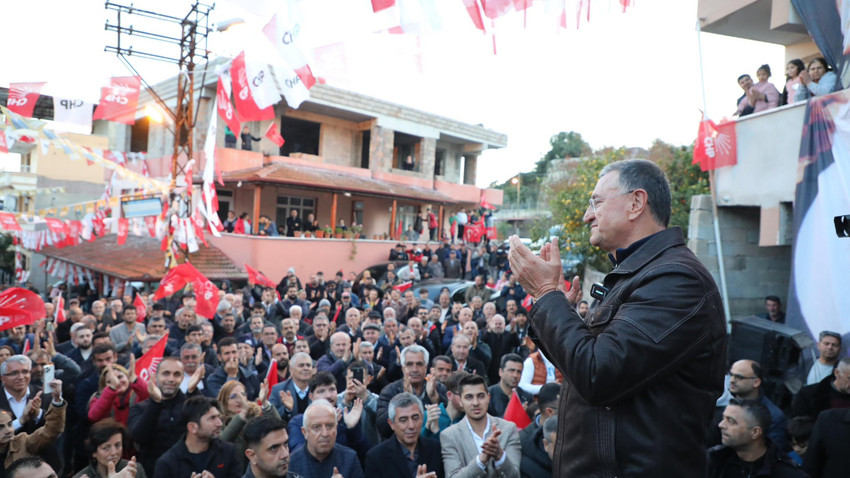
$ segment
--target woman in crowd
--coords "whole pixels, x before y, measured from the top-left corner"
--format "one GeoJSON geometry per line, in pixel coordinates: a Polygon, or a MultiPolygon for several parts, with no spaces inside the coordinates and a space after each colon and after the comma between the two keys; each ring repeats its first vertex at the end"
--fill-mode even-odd
{"type": "Polygon", "coordinates": [[[805,69],[804,63],[798,59],[790,60],[786,67],[786,84],[780,98],[780,105],[792,104],[798,101],[805,99],[804,87],[800,75],[805,69]]]}
{"type": "Polygon", "coordinates": [[[110,367],[106,367],[101,374],[99,388],[99,392],[92,397],[89,406],[88,417],[90,422],[94,423],[111,416],[117,421],[126,426],[128,421],[129,409],[132,404],[148,399],[149,394],[145,380],[138,377],[135,372],[135,361],[131,357],[130,371],[118,364],[114,364],[110,367]]]}
{"type": "Polygon", "coordinates": [[[280,418],[278,413],[268,400],[269,389],[268,382],[264,381],[260,389],[258,399],[262,406],[247,400],[246,391],[243,384],[236,380],[226,382],[220,390],[217,398],[222,407],[224,427],[220,435],[222,440],[233,443],[237,449],[237,455],[247,464],[245,453],[247,446],[244,437],[244,428],[251,419],[261,416],[267,417],[280,418]]]}
{"type": "Polygon", "coordinates": [[[13,355],[15,354],[13,349],[10,346],[6,345],[2,345],[4,346],[0,346],[0,364],[1,364],[7,359],[13,355]]]}
{"type": "Polygon", "coordinates": [[[137,478],[147,478],[143,467],[136,464],[135,457],[129,460],[123,458],[125,448],[129,441],[129,437],[125,426],[111,418],[106,418],[92,425],[86,444],[86,451],[91,461],[88,466],[76,474],[73,478],[106,478],[121,472],[126,468],[130,476],[137,478]],[[112,466],[112,473],[109,472],[112,466]]]}
{"type": "Polygon", "coordinates": [[[837,82],[837,75],[830,69],[826,60],[822,57],[818,57],[810,62],[808,69],[800,74],[802,83],[806,86],[806,91],[809,96],[822,96],[833,92],[837,82]]]}

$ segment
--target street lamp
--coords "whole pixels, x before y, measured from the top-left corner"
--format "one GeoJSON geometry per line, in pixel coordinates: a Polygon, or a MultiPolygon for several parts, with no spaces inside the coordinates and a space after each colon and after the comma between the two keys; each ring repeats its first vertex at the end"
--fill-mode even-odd
{"type": "Polygon", "coordinates": [[[517,193],[517,205],[519,209],[521,197],[520,195],[521,185],[520,176],[518,175],[511,179],[511,183],[516,185],[517,193]]]}

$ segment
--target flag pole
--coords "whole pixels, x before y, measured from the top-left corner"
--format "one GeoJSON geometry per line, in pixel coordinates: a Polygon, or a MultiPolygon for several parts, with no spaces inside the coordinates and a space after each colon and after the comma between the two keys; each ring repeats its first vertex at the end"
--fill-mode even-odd
{"type": "MultiPolygon", "coordinates": [[[[710,169],[709,174],[710,193],[712,200],[712,207],[713,225],[718,261],[718,268],[720,280],[720,285],[723,302],[724,313],[727,323],[727,331],[731,324],[731,318],[723,252],[718,215],[717,197],[715,183],[715,169],[710,169]]],[[[698,18],[696,23],[700,77],[704,119],[709,119],[706,97],[703,60],[701,42],[701,24],[702,18],[698,18]]]]}

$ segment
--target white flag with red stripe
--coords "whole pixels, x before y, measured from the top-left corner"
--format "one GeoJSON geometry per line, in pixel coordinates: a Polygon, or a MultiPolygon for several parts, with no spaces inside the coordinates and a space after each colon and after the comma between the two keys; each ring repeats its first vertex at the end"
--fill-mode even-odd
{"type": "Polygon", "coordinates": [[[286,0],[284,4],[265,26],[263,32],[289,67],[293,70],[299,81],[294,80],[288,76],[278,76],[278,80],[282,83],[281,88],[290,106],[294,107],[286,93],[287,88],[297,89],[299,82],[307,91],[317,83],[305,56],[301,39],[304,32],[304,24],[300,9],[296,0],[286,0]]]}
{"type": "Polygon", "coordinates": [[[64,301],[64,297],[60,296],[56,298],[55,304],[54,319],[56,324],[62,323],[66,321],[66,317],[64,307],[65,302],[64,301]]]}

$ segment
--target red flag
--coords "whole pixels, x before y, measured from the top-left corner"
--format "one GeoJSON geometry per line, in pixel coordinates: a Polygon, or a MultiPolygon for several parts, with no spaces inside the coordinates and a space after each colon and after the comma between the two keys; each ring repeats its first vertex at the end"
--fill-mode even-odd
{"type": "Polygon", "coordinates": [[[81,221],[77,220],[70,220],[66,223],[68,224],[69,232],[68,237],[69,245],[78,245],[83,226],[81,221]]]}
{"type": "Polygon", "coordinates": [[[479,5],[477,0],[463,0],[464,5],[470,17],[476,28],[482,31],[485,31],[485,27],[479,5]]]}
{"type": "Polygon", "coordinates": [[[0,293],[0,331],[23,325],[29,325],[33,323],[37,320],[45,317],[46,313],[43,300],[35,293],[26,289],[18,288],[9,288],[0,293]]]}
{"type": "Polygon", "coordinates": [[[401,294],[412,287],[412,281],[407,281],[395,286],[393,286],[393,289],[398,290],[401,294]]]}
{"type": "Polygon", "coordinates": [[[476,243],[480,241],[482,236],[486,233],[485,228],[482,221],[473,224],[469,223],[465,226],[464,231],[464,240],[470,242],[476,243]]]}
{"type": "Polygon", "coordinates": [[[248,275],[250,285],[253,284],[276,288],[276,284],[265,276],[260,272],[254,269],[246,263],[245,265],[246,271],[248,275]]]}
{"type": "Polygon", "coordinates": [[[126,218],[118,218],[118,234],[117,241],[118,245],[124,245],[126,241],[128,235],[129,229],[129,220],[126,218]]]}
{"type": "Polygon", "coordinates": [[[167,331],[166,333],[149,351],[136,361],[136,370],[140,378],[147,382],[153,377],[155,377],[157,369],[163,357],[167,343],[168,337],[167,331]]]}
{"type": "Polygon", "coordinates": [[[272,122],[269,127],[265,135],[265,136],[271,140],[280,147],[284,146],[285,140],[281,135],[278,127],[276,123],[272,122]]]}
{"type": "Polygon", "coordinates": [[[277,364],[276,360],[272,360],[270,364],[266,379],[268,380],[268,385],[270,391],[272,387],[278,383],[278,371],[277,364]]]}
{"type": "Polygon", "coordinates": [[[151,237],[156,237],[156,216],[146,216],[144,219],[145,224],[147,227],[149,231],[151,237]]]}
{"type": "Polygon", "coordinates": [[[236,135],[240,134],[241,130],[241,126],[239,121],[236,116],[233,106],[230,100],[230,96],[221,77],[219,77],[217,87],[217,109],[219,114],[233,133],[236,135]]]}
{"type": "Polygon", "coordinates": [[[102,119],[121,123],[131,125],[135,124],[135,117],[141,86],[141,79],[137,76],[132,76],[128,77],[114,77],[111,79],[110,86],[101,89],[101,100],[94,113],[93,120],[102,119]]]}
{"type": "MultiPolygon", "coordinates": [[[[231,71],[234,101],[236,105],[237,115],[241,122],[269,120],[274,118],[274,111],[273,106],[269,106],[261,110],[257,105],[250,90],[245,62],[245,53],[241,52],[232,62],[231,71]]],[[[233,133],[239,134],[238,130],[233,133]]]]}
{"type": "Polygon", "coordinates": [[[143,322],[146,317],[146,306],[144,302],[141,298],[141,294],[136,294],[133,304],[137,312],[137,322],[143,322]]]}
{"type": "Polygon", "coordinates": [[[57,324],[62,323],[66,321],[66,316],[64,308],[65,302],[63,296],[58,296],[55,304],[54,319],[57,324]]]}
{"type": "Polygon", "coordinates": [[[531,424],[531,420],[520,401],[516,391],[513,391],[509,402],[504,414],[503,419],[514,423],[518,429],[522,429],[531,424]]]}
{"type": "Polygon", "coordinates": [[[13,213],[0,213],[0,226],[7,231],[22,231],[22,229],[13,213]]]}
{"type": "Polygon", "coordinates": [[[7,108],[11,111],[26,117],[33,117],[33,112],[40,95],[40,91],[46,83],[42,82],[38,83],[10,83],[10,85],[7,102],[7,108]]]}
{"type": "Polygon", "coordinates": [[[376,13],[380,11],[384,10],[393,6],[395,6],[395,0],[371,0],[372,7],[374,12],[376,13]]]}
{"type": "Polygon", "coordinates": [[[521,303],[522,307],[526,309],[526,310],[530,310],[533,304],[533,299],[531,295],[527,294],[525,298],[523,299],[521,303]]]}
{"type": "Polygon", "coordinates": [[[9,152],[8,147],[8,142],[6,136],[6,129],[0,129],[0,153],[7,153],[9,152]]]}
{"type": "Polygon", "coordinates": [[[403,227],[403,221],[401,220],[399,220],[397,225],[396,234],[396,239],[400,239],[402,237],[403,227]]]}
{"type": "Polygon", "coordinates": [[[22,355],[27,355],[31,348],[31,346],[29,338],[25,338],[24,345],[22,351],[22,355]]]}
{"type": "Polygon", "coordinates": [[[155,293],[154,300],[158,300],[164,297],[169,296],[182,289],[190,282],[193,286],[195,297],[197,302],[196,313],[209,319],[213,319],[219,300],[218,293],[219,289],[193,266],[189,263],[183,263],[169,271],[161,281],[160,286],[155,293]]]}
{"type": "Polygon", "coordinates": [[[737,145],[735,127],[736,122],[728,122],[717,125],[712,120],[702,120],[700,125],[693,155],[693,164],[699,163],[702,171],[714,170],[720,167],[737,165],[737,145]]]}

